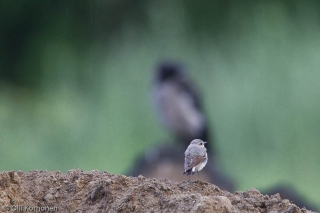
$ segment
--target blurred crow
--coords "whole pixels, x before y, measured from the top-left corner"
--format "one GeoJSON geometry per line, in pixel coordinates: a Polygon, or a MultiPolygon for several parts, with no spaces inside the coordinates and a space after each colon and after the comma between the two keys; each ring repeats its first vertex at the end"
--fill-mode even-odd
{"type": "Polygon", "coordinates": [[[153,93],[153,97],[159,116],[161,123],[178,138],[187,147],[192,139],[200,139],[208,142],[207,147],[208,151],[212,153],[211,147],[213,142],[209,139],[208,130],[208,124],[202,109],[199,95],[194,87],[194,86],[179,64],[164,62],[165,63],[160,63],[156,69],[153,93]]]}
{"type": "Polygon", "coordinates": [[[178,182],[186,180],[182,174],[184,165],[184,152],[192,140],[197,139],[207,142],[206,147],[210,157],[206,166],[201,172],[201,179],[212,183],[225,190],[234,191],[234,182],[220,169],[218,161],[212,153],[213,140],[209,138],[207,121],[200,104],[200,98],[194,86],[182,69],[181,65],[175,63],[165,62],[158,65],[156,69],[153,85],[153,100],[157,109],[159,117],[164,126],[179,139],[176,144],[169,141],[165,143],[161,143],[149,149],[142,154],[138,156],[128,174],[134,176],[142,175],[151,178],[163,179],[163,178],[178,182]]]}

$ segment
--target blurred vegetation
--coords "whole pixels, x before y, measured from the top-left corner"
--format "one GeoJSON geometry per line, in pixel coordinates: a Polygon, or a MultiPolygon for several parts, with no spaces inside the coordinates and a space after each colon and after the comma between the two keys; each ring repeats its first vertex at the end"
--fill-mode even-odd
{"type": "Polygon", "coordinates": [[[236,180],[240,191],[252,188],[265,189],[276,183],[285,182],[293,185],[306,197],[316,203],[320,200],[319,169],[320,127],[320,46],[320,1],[201,1],[182,1],[76,0],[19,1],[1,0],[0,8],[0,170],[30,170],[37,169],[66,171],[73,168],[107,170],[113,173],[123,173],[129,168],[136,156],[147,148],[171,137],[157,124],[149,100],[153,66],[161,59],[168,58],[186,62],[190,74],[203,92],[204,102],[217,139],[218,156],[226,172],[236,180]]]}

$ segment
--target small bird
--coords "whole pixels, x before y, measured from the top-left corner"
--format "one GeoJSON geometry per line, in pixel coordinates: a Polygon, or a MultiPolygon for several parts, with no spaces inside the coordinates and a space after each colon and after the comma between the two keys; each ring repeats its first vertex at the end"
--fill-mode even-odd
{"type": "Polygon", "coordinates": [[[184,175],[188,175],[190,181],[190,175],[193,175],[196,171],[198,174],[198,178],[199,176],[199,171],[203,169],[207,163],[208,159],[207,152],[206,153],[207,149],[203,145],[206,143],[199,139],[194,139],[190,144],[186,150],[185,152],[184,171],[185,169],[184,175]]]}
{"type": "MultiPolygon", "coordinates": [[[[194,84],[184,71],[182,66],[180,64],[171,62],[162,62],[157,67],[155,74],[155,78],[153,86],[153,100],[157,110],[161,123],[176,136],[178,137],[180,142],[187,145],[193,138],[198,138],[205,141],[208,141],[208,123],[202,108],[199,92],[196,89],[194,84]]],[[[207,145],[208,150],[212,153],[211,146],[213,144],[207,145]]]]}

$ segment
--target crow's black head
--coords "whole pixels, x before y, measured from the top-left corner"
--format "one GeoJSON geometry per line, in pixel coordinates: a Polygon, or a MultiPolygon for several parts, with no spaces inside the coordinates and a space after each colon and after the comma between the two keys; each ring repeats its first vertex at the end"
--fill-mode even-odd
{"type": "Polygon", "coordinates": [[[177,64],[171,63],[165,62],[167,63],[162,63],[158,65],[157,72],[157,80],[161,82],[165,81],[181,76],[182,72],[181,67],[177,64]]]}

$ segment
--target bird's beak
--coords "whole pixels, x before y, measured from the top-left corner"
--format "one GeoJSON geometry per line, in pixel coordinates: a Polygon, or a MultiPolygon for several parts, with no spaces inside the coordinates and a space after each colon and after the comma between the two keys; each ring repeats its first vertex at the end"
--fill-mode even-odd
{"type": "Polygon", "coordinates": [[[202,143],[206,143],[208,142],[204,142],[202,143]]]}

